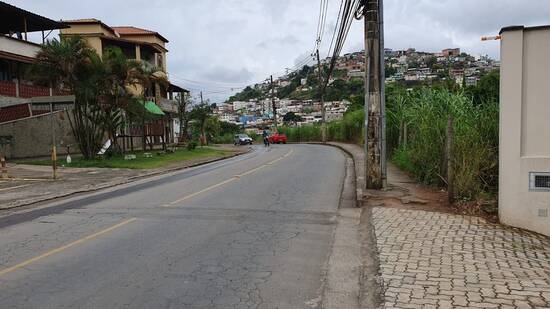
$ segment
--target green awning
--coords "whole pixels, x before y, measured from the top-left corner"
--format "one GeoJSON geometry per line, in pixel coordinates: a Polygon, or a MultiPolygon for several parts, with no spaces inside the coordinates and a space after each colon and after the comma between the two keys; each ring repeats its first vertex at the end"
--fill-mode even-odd
{"type": "Polygon", "coordinates": [[[151,113],[157,115],[165,115],[165,114],[154,102],[150,101],[145,101],[144,103],[144,107],[151,113]]]}

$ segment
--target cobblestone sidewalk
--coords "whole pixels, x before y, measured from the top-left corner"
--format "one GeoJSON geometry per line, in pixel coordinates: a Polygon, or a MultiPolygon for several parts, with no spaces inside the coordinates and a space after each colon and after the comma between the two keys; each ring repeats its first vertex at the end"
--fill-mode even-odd
{"type": "MultiPolygon", "coordinates": [[[[382,281],[383,304],[385,308],[550,308],[550,237],[490,223],[481,218],[453,214],[447,204],[445,193],[422,186],[391,164],[388,165],[388,190],[362,190],[364,183],[363,150],[357,145],[338,143],[330,143],[354,155],[359,200],[373,212],[362,223],[367,231],[371,225],[375,233],[376,252],[372,253],[378,257],[376,267],[364,268],[363,291],[364,295],[372,294],[373,287],[364,285],[368,280],[382,281]]],[[[364,247],[370,252],[372,245],[364,243],[364,247]]]]}
{"type": "Polygon", "coordinates": [[[373,223],[375,227],[381,274],[383,279],[385,308],[550,308],[550,238],[532,233],[488,223],[484,219],[430,211],[380,207],[374,207],[373,212],[373,223]]]}

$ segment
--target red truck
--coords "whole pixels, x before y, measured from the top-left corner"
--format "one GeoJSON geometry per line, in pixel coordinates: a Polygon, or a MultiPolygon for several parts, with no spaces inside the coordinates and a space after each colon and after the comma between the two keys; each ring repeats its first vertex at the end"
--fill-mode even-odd
{"type": "Polygon", "coordinates": [[[277,133],[270,135],[268,138],[270,143],[273,144],[286,144],[287,142],[287,136],[284,134],[277,133]]]}

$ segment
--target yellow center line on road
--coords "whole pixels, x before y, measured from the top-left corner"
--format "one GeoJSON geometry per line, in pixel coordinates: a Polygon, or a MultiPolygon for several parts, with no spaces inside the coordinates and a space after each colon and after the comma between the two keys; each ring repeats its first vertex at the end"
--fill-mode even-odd
{"type": "Polygon", "coordinates": [[[85,242],[93,239],[110,232],[132,222],[136,221],[138,218],[131,218],[105,229],[72,242],[68,244],[49,251],[40,255],[35,257],[13,266],[0,270],[0,276],[2,276],[41,260],[58,253],[85,242]]]}
{"type": "Polygon", "coordinates": [[[228,183],[237,179],[236,177],[232,178],[231,178],[224,181],[208,187],[199,191],[195,192],[191,194],[169,203],[165,205],[162,206],[166,207],[170,207],[175,204],[179,203],[193,197],[210,190],[228,183]]]}
{"type": "Polygon", "coordinates": [[[279,158],[259,166],[244,173],[236,175],[231,178],[198,191],[166,204],[162,205],[162,207],[173,207],[174,205],[196,196],[228,183],[239,179],[244,176],[251,174],[261,169],[271,165],[287,157],[294,152],[292,148],[289,152],[279,158]]]}

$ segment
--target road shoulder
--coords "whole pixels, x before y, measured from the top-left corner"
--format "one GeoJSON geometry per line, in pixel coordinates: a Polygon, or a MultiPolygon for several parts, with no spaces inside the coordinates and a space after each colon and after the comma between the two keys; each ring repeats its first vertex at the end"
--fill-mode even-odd
{"type": "Polygon", "coordinates": [[[363,266],[363,257],[364,251],[362,238],[364,234],[361,228],[361,220],[364,209],[357,207],[356,190],[356,174],[354,161],[349,152],[343,151],[347,154],[346,167],[346,174],[343,185],[339,209],[337,215],[337,224],[334,233],[333,244],[327,267],[327,276],[322,300],[323,308],[363,308],[364,301],[361,299],[365,296],[362,290],[362,280],[364,271],[363,266]]]}
{"type": "Polygon", "coordinates": [[[0,211],[51,201],[84,193],[93,192],[120,185],[127,184],[144,179],[215,162],[235,157],[250,152],[253,148],[246,147],[221,156],[192,160],[162,168],[144,170],[99,168],[69,168],[60,170],[62,180],[54,181],[44,177],[44,172],[49,173],[48,167],[42,166],[30,166],[22,171],[18,177],[1,183],[2,197],[0,201],[0,211]]]}

